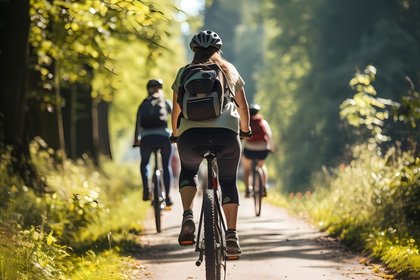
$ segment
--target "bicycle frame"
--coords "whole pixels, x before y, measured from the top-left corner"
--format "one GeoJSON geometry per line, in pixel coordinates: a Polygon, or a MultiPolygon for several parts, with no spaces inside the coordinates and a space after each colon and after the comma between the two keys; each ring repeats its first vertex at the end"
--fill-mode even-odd
{"type": "Polygon", "coordinates": [[[164,199],[162,189],[162,176],[161,171],[159,167],[159,149],[153,149],[154,161],[154,169],[152,177],[153,195],[153,200],[152,202],[154,210],[155,218],[155,223],[157,232],[160,233],[161,231],[161,212],[165,206],[164,203],[164,199]]]}
{"type": "Polygon", "coordinates": [[[262,202],[263,192],[262,169],[258,164],[258,159],[253,159],[252,162],[252,196],[254,199],[255,212],[257,217],[261,215],[262,202]]]}

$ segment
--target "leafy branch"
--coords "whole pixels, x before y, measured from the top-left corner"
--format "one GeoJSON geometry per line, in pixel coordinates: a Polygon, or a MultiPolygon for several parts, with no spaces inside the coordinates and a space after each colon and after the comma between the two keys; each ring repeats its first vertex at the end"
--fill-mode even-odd
{"type": "Polygon", "coordinates": [[[390,111],[388,108],[393,107],[397,108],[401,105],[394,101],[377,97],[377,92],[373,85],[375,80],[377,71],[375,67],[371,65],[368,65],[363,72],[357,71],[354,77],[351,79],[349,83],[352,89],[356,91],[353,97],[345,100],[340,106],[340,117],[348,122],[352,126],[369,131],[375,142],[380,143],[392,140],[389,136],[385,135],[383,127],[385,122],[390,116],[390,111]]]}

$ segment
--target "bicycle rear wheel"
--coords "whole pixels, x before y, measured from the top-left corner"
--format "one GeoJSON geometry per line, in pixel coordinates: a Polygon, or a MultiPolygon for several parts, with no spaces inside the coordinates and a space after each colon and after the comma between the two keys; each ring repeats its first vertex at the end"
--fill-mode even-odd
{"type": "Polygon", "coordinates": [[[204,195],[203,205],[204,211],[204,247],[205,257],[206,279],[209,280],[221,280],[221,273],[223,257],[221,235],[218,229],[218,219],[217,214],[215,208],[215,203],[214,190],[210,189],[206,189],[203,195],[204,195]]]}
{"type": "Polygon", "coordinates": [[[160,175],[156,172],[153,176],[152,180],[153,186],[153,195],[154,199],[153,200],[153,204],[155,219],[155,223],[157,232],[160,233],[161,231],[161,210],[162,212],[161,204],[161,200],[160,181],[161,183],[160,175]]]}
{"type": "Polygon", "coordinates": [[[261,214],[262,201],[263,191],[262,180],[262,176],[257,167],[256,166],[253,170],[253,196],[254,200],[255,212],[256,216],[260,216],[261,214]]]}

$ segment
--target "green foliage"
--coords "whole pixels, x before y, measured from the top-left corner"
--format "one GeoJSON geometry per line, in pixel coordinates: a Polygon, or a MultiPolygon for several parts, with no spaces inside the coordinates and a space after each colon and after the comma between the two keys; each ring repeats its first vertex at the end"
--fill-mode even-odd
{"type": "Polygon", "coordinates": [[[126,260],[117,255],[119,251],[131,248],[135,238],[134,233],[141,231],[143,219],[148,205],[138,200],[140,193],[129,179],[139,175],[136,170],[128,166],[117,167],[109,161],[103,165],[103,170],[100,170],[91,163],[88,158],[74,162],[68,160],[64,162],[64,167],[56,164],[55,153],[40,138],[30,144],[32,158],[42,179],[47,183],[50,193],[35,193],[31,186],[25,186],[19,178],[8,172],[8,166],[12,159],[8,152],[3,153],[0,165],[0,183],[2,187],[0,193],[0,275],[5,279],[99,279],[108,275],[115,275],[114,279],[123,279],[127,267],[126,260]]]}
{"type": "MultiPolygon", "coordinates": [[[[340,107],[340,116],[349,124],[357,129],[356,132],[362,142],[366,140],[370,143],[378,145],[384,142],[390,141],[392,132],[403,129],[403,133],[394,134],[393,142],[410,142],[411,146],[404,149],[415,149],[416,144],[419,139],[419,134],[414,130],[420,120],[420,116],[418,112],[420,107],[420,94],[416,92],[412,83],[407,95],[401,97],[400,103],[394,101],[390,99],[385,99],[378,97],[373,82],[376,76],[376,68],[370,65],[365,68],[364,73],[357,72],[354,78],[351,79],[350,85],[356,92],[354,96],[344,101],[340,107]],[[398,122],[404,123],[407,127],[402,127],[398,122]]],[[[408,82],[411,79],[407,78],[408,82]]]]}
{"type": "MultiPolygon", "coordinates": [[[[395,148],[391,149],[384,155],[379,155],[374,144],[363,144],[354,147],[352,151],[355,159],[346,165],[319,173],[315,182],[315,191],[311,193],[291,193],[288,198],[287,208],[296,213],[309,216],[318,227],[337,237],[350,247],[364,251],[373,257],[382,260],[390,268],[405,279],[417,279],[420,275],[419,249],[420,231],[418,223],[420,219],[420,158],[415,156],[410,152],[403,152],[395,148]]],[[[282,205],[286,204],[282,198],[282,205]]]]}
{"type": "Polygon", "coordinates": [[[162,11],[158,10],[155,4],[139,1],[134,2],[128,1],[60,1],[34,0],[31,4],[31,24],[30,41],[38,58],[37,68],[46,79],[50,79],[56,73],[50,73],[48,66],[55,61],[63,62],[63,79],[70,82],[78,81],[87,75],[86,67],[97,69],[102,66],[112,72],[112,60],[116,53],[109,47],[109,43],[116,39],[130,40],[137,39],[145,43],[152,49],[156,49],[159,37],[165,32],[159,28],[159,22],[167,18],[162,11]]]}
{"type": "Polygon", "coordinates": [[[31,5],[31,27],[29,39],[32,49],[34,69],[40,74],[41,86],[32,85],[31,98],[39,100],[42,110],[53,111],[53,105],[65,106],[63,98],[54,96],[54,90],[75,84],[87,84],[95,101],[104,100],[109,102],[118,96],[112,109],[118,108],[116,112],[123,115],[123,121],[117,123],[124,127],[116,129],[127,134],[127,127],[123,124],[131,124],[136,106],[140,99],[145,93],[141,94],[148,79],[155,77],[164,78],[167,83],[166,88],[170,89],[171,80],[175,76],[177,67],[184,63],[183,56],[183,45],[176,40],[180,34],[179,22],[174,18],[178,10],[171,0],[155,2],[137,1],[66,1],[32,0],[31,5]]]}
{"type": "Polygon", "coordinates": [[[411,127],[416,128],[420,119],[420,94],[415,89],[413,84],[409,78],[406,79],[409,81],[410,87],[408,94],[402,97],[401,101],[401,105],[394,111],[394,119],[407,123],[411,125],[411,127]]]}
{"type": "MultiPolygon", "coordinates": [[[[419,249],[420,229],[417,221],[420,220],[420,160],[416,146],[416,133],[405,127],[403,136],[391,138],[389,135],[395,127],[401,129],[396,122],[401,121],[415,128],[419,120],[418,115],[419,108],[418,95],[412,82],[407,96],[402,96],[400,103],[378,97],[373,83],[377,76],[375,67],[370,65],[362,72],[358,71],[349,84],[355,92],[354,96],[344,101],[340,107],[340,116],[350,125],[356,128],[356,134],[362,144],[354,146],[351,151],[351,162],[329,170],[324,167],[312,179],[316,192],[290,193],[287,208],[297,213],[308,215],[323,230],[339,238],[346,244],[354,248],[366,251],[372,256],[385,262],[392,270],[405,279],[417,279],[420,275],[419,249]],[[413,137],[412,146],[402,146],[403,137],[413,137]],[[390,142],[387,149],[381,143],[390,142]]],[[[284,199],[273,199],[276,204],[285,205],[284,199]]]]}
{"type": "MultiPolygon", "coordinates": [[[[351,88],[345,83],[355,69],[364,67],[369,64],[377,66],[380,70],[375,78],[376,90],[382,93],[384,99],[377,99],[369,94],[356,97],[358,102],[371,103],[376,100],[372,105],[379,114],[364,121],[390,120],[393,115],[390,109],[388,116],[382,115],[382,109],[376,106],[387,98],[399,101],[401,96],[405,95],[405,76],[413,77],[413,84],[418,85],[418,62],[420,37],[416,28],[419,17],[417,6],[409,1],[372,1],[368,2],[360,0],[343,3],[331,0],[305,1],[283,1],[269,0],[263,2],[266,8],[263,14],[266,26],[265,31],[264,64],[257,77],[258,91],[256,99],[266,107],[266,117],[273,123],[274,133],[279,136],[276,140],[279,153],[274,156],[274,163],[279,171],[283,190],[301,191],[309,188],[314,174],[324,166],[332,167],[346,160],[345,146],[365,141],[371,132],[378,129],[378,125],[371,123],[375,128],[371,130],[364,128],[353,134],[339,118],[339,106],[346,97],[351,95],[351,88]],[[266,83],[271,79],[271,84],[266,83]]],[[[400,136],[408,131],[407,127],[394,126],[392,130],[383,127],[387,132],[386,137],[400,136]]],[[[383,133],[378,133],[377,137],[382,137],[383,133]]],[[[407,133],[413,135],[413,130],[407,133]]]]}
{"type": "Polygon", "coordinates": [[[69,260],[68,246],[59,244],[52,230],[47,231],[45,224],[47,218],[40,213],[44,212],[39,208],[43,204],[42,199],[35,194],[33,190],[24,185],[20,178],[9,173],[8,166],[12,159],[9,152],[6,152],[1,155],[0,170],[1,177],[0,210],[0,274],[2,279],[65,279],[64,274],[71,269],[72,264],[69,260]]]}
{"type": "Polygon", "coordinates": [[[138,1],[134,3],[127,1],[95,1],[91,2],[77,1],[55,1],[33,0],[31,4],[31,24],[30,41],[37,58],[35,69],[40,72],[43,83],[42,89],[49,90],[54,88],[54,79],[58,74],[66,83],[90,83],[92,70],[100,72],[104,83],[102,87],[93,89],[93,97],[100,96],[108,101],[116,88],[115,73],[113,62],[118,52],[114,47],[116,40],[139,40],[153,52],[157,47],[162,32],[157,23],[167,18],[161,11],[156,9],[155,5],[138,1]],[[51,67],[55,63],[56,68],[60,65],[58,70],[51,67]]]}
{"type": "Polygon", "coordinates": [[[1,226],[2,234],[0,237],[0,271],[1,279],[67,279],[64,274],[72,269],[72,264],[70,260],[67,247],[57,244],[52,232],[48,233],[38,230],[33,227],[26,230],[15,230],[3,223],[1,226]]]}
{"type": "Polygon", "coordinates": [[[371,135],[378,144],[390,140],[390,137],[383,134],[384,121],[390,117],[390,112],[385,108],[388,106],[392,106],[397,107],[399,104],[388,99],[384,99],[377,97],[375,97],[377,93],[372,83],[375,79],[376,75],[376,68],[370,65],[365,68],[364,73],[357,72],[354,78],[351,78],[350,85],[356,92],[353,98],[345,100],[340,107],[340,117],[345,120],[351,125],[357,128],[361,126],[370,131],[371,135]]]}
{"type": "MultiPolygon", "coordinates": [[[[349,83],[356,94],[342,103],[340,115],[350,125],[356,128],[356,132],[362,143],[351,148],[351,160],[349,164],[342,164],[337,168],[329,170],[325,167],[313,180],[316,192],[291,194],[289,203],[287,207],[295,212],[309,215],[320,228],[337,237],[351,247],[365,251],[373,257],[381,260],[397,274],[405,279],[417,279],[420,275],[419,248],[420,228],[417,222],[420,218],[420,159],[414,146],[403,146],[401,142],[403,138],[392,138],[388,135],[400,120],[415,127],[418,121],[418,94],[412,86],[408,95],[401,98],[401,103],[378,97],[377,92],[373,85],[376,75],[376,68],[368,65],[362,74],[359,70],[349,83]],[[388,147],[384,146],[382,142],[389,142],[388,147]]],[[[406,129],[404,136],[416,136],[406,129]]]]}
{"type": "Polygon", "coordinates": [[[70,279],[75,280],[82,280],[86,279],[93,280],[113,279],[118,280],[127,279],[127,265],[129,258],[120,256],[116,252],[111,250],[107,250],[101,254],[96,254],[92,251],[88,251],[83,257],[77,259],[78,263],[77,267],[74,272],[70,279]]]}

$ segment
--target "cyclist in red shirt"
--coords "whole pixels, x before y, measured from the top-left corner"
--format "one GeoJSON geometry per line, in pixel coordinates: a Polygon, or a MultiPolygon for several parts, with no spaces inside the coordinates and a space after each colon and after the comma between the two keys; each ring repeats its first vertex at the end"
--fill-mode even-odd
{"type": "Polygon", "coordinates": [[[250,113],[250,124],[253,135],[251,138],[244,140],[243,145],[244,146],[242,159],[243,175],[243,181],[245,185],[245,197],[250,197],[249,180],[250,172],[252,164],[252,159],[258,159],[258,165],[262,167],[263,173],[263,195],[266,196],[266,192],[268,180],[268,172],[265,164],[265,160],[272,149],[272,132],[270,127],[268,123],[259,112],[261,107],[257,104],[252,104],[249,109],[250,113]]]}

